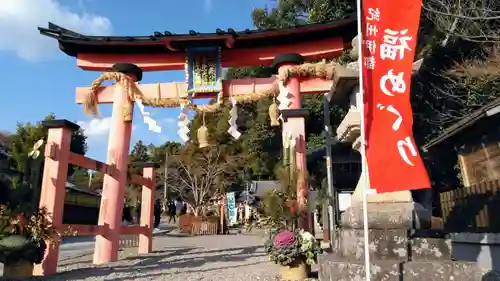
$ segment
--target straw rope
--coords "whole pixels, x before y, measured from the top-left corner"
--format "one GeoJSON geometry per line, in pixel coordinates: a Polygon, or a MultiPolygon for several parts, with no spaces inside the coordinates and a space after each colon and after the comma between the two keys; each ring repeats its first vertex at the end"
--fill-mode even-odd
{"type": "MultiPolygon", "coordinates": [[[[85,114],[99,116],[98,107],[98,99],[99,89],[104,81],[110,80],[121,86],[126,94],[129,101],[134,102],[140,99],[145,106],[170,108],[175,107],[184,106],[194,111],[203,112],[215,112],[221,108],[220,104],[216,103],[205,105],[195,105],[187,98],[183,98],[179,97],[178,89],[175,99],[169,98],[161,98],[161,91],[159,82],[157,89],[157,97],[153,98],[146,98],[137,86],[134,80],[125,74],[118,72],[105,72],[93,81],[90,92],[86,97],[84,103],[84,110],[85,114]]],[[[335,70],[337,63],[331,63],[322,62],[318,63],[307,63],[287,69],[281,69],[278,73],[278,79],[282,81],[286,84],[290,77],[315,77],[329,80],[333,80],[335,76],[335,70]]],[[[279,92],[279,88],[276,83],[268,89],[262,92],[258,93],[254,89],[253,93],[240,95],[232,93],[232,97],[239,103],[254,102],[266,98],[275,97],[279,92]]],[[[130,111],[130,108],[125,111],[130,111]]]]}
{"type": "Polygon", "coordinates": [[[319,63],[306,63],[299,65],[286,69],[280,69],[278,72],[278,79],[286,85],[290,77],[311,77],[320,78],[328,80],[333,80],[335,76],[335,70],[338,64],[335,62],[325,63],[327,62],[321,62],[319,63]]]}

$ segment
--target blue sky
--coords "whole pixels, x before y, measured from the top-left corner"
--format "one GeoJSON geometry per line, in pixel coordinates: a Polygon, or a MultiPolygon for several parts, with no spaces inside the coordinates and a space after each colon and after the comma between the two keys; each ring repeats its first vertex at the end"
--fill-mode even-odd
{"type": "MultiPolygon", "coordinates": [[[[55,40],[38,35],[37,25],[45,27],[49,21],[69,29],[88,35],[149,35],[156,31],[162,32],[167,30],[176,33],[187,33],[191,29],[201,32],[213,32],[216,28],[241,30],[252,27],[250,13],[253,8],[266,6],[270,0],[188,0],[178,1],[156,0],[145,1],[124,0],[2,0],[0,7],[0,61],[2,65],[0,72],[1,91],[0,117],[0,131],[14,131],[17,122],[37,122],[50,112],[54,112],[57,117],[79,122],[86,131],[89,147],[88,156],[105,161],[111,107],[107,105],[100,105],[101,119],[95,119],[84,115],[82,106],[75,104],[75,87],[89,86],[100,73],[80,70],[76,65],[76,60],[59,51],[55,40]]],[[[168,140],[179,141],[176,131],[176,118],[179,113],[179,109],[148,109],[164,131],[160,134],[148,131],[147,125],[143,124],[136,106],[132,144],[141,139],[147,143],[159,144],[168,140]]],[[[142,83],[183,81],[185,75],[181,70],[168,72],[149,72],[145,73],[142,83]]]]}

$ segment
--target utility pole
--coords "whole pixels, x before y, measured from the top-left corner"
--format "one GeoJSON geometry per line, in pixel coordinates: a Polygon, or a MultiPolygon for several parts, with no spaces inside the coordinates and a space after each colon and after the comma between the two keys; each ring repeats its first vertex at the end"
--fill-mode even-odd
{"type": "Polygon", "coordinates": [[[326,155],[327,186],[327,193],[329,198],[328,202],[328,229],[329,243],[330,249],[333,249],[334,229],[336,226],[336,222],[337,212],[333,209],[338,207],[336,203],[337,199],[335,189],[333,182],[332,159],[332,152],[331,150],[333,133],[331,132],[330,119],[329,102],[327,98],[327,93],[324,96],[324,129],[326,133],[325,135],[326,155]]]}
{"type": "Polygon", "coordinates": [[[90,191],[92,183],[93,171],[89,170],[87,171],[89,176],[88,188],[90,191]]]}
{"type": "Polygon", "coordinates": [[[164,199],[163,206],[164,212],[167,212],[167,201],[168,195],[167,197],[168,191],[167,181],[168,177],[168,151],[166,147],[165,148],[165,152],[164,171],[164,199]]]}

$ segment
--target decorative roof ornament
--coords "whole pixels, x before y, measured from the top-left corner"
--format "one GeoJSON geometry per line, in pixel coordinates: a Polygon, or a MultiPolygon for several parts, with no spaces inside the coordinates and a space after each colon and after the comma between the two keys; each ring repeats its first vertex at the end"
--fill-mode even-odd
{"type": "Polygon", "coordinates": [[[241,134],[238,130],[238,128],[236,122],[238,118],[238,113],[237,102],[235,98],[231,97],[230,99],[232,106],[231,110],[230,111],[230,118],[228,122],[230,126],[227,132],[234,138],[238,140],[241,136],[241,134]]]}

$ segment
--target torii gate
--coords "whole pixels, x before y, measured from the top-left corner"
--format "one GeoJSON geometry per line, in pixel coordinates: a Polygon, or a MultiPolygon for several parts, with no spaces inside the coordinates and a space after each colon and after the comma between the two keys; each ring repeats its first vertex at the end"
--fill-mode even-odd
{"type": "MultiPolygon", "coordinates": [[[[333,75],[324,69],[321,75],[307,73],[307,67],[315,69],[315,65],[307,65],[302,62],[338,57],[356,34],[356,19],[353,17],[345,20],[323,24],[309,25],[284,30],[235,32],[231,30],[202,35],[193,31],[188,35],[163,34],[155,32],[154,36],[130,37],[111,37],[85,36],[49,23],[49,28],[38,28],[42,34],[56,38],[62,51],[77,58],[77,65],[84,70],[107,72],[112,71],[124,73],[131,79],[137,82],[137,88],[143,99],[165,100],[199,98],[216,98],[220,100],[249,96],[279,88],[278,84],[287,91],[280,101],[284,134],[292,135],[296,144],[295,164],[298,170],[306,171],[305,120],[308,114],[307,109],[302,109],[300,95],[323,93],[331,90],[333,75]],[[187,77],[188,82],[172,83],[139,84],[144,71],[175,70],[186,69],[186,76],[193,76],[188,73],[190,48],[215,46],[219,57],[217,64],[221,67],[240,67],[264,65],[274,65],[278,71],[278,77],[232,80],[222,81],[219,72],[216,81],[219,85],[219,89],[199,90],[193,88],[192,78],[187,77]]],[[[118,240],[126,181],[126,174],[132,126],[133,101],[124,92],[122,87],[118,84],[114,86],[100,87],[96,92],[95,103],[113,103],[112,119],[106,163],[115,165],[119,172],[113,177],[106,175],[104,179],[103,194],[99,221],[99,225],[109,225],[109,231],[105,234],[97,236],[94,258],[94,263],[99,264],[117,260],[118,240]]],[[[303,214],[308,211],[307,200],[308,189],[304,172],[299,177],[297,187],[298,210],[303,214]]],[[[91,87],[76,88],[76,102],[80,104],[85,103],[91,87]]],[[[308,219],[305,215],[298,226],[306,229],[310,228],[308,219]]]]}

